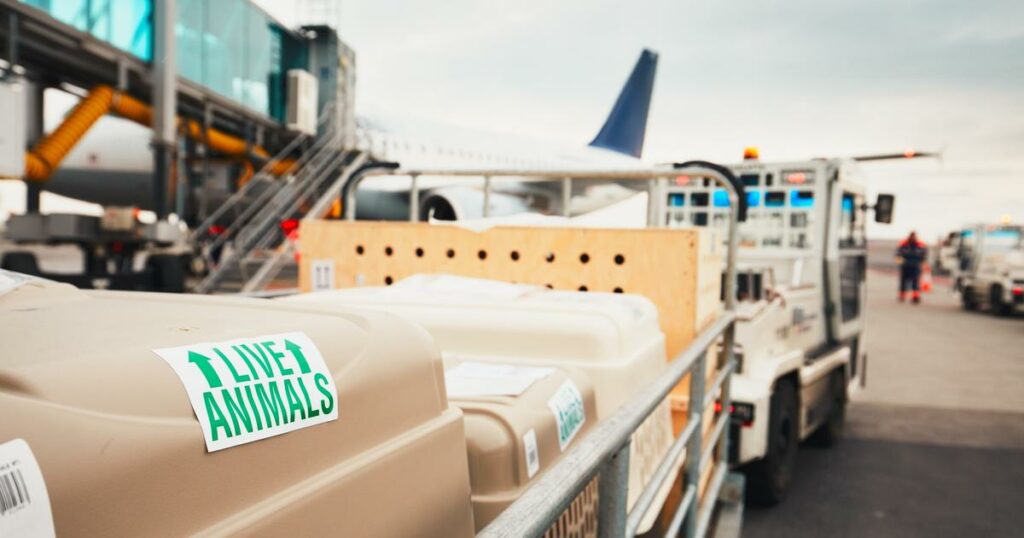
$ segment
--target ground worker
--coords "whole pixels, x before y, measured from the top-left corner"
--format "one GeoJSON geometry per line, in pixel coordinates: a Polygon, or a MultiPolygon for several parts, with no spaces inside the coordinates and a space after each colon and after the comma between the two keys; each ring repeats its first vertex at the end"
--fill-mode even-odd
{"type": "Polygon", "coordinates": [[[896,253],[900,267],[899,302],[905,302],[907,291],[910,291],[913,303],[918,305],[921,296],[920,281],[923,266],[926,262],[927,256],[927,246],[918,240],[916,233],[912,231],[907,238],[900,243],[896,253]]]}

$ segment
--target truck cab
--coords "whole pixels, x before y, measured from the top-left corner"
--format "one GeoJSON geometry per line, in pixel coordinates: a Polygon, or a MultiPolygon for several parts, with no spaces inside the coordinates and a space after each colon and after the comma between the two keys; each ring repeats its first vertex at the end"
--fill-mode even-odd
{"type": "MultiPolygon", "coordinates": [[[[769,505],[782,500],[794,472],[797,444],[813,436],[825,445],[834,442],[842,431],[848,392],[864,384],[866,360],[864,333],[866,257],[866,224],[870,207],[854,161],[842,159],[818,159],[796,162],[768,163],[753,159],[729,167],[746,189],[747,220],[738,227],[737,295],[740,319],[736,335],[739,363],[730,388],[734,400],[731,448],[733,462],[746,468],[753,498],[769,505]]],[[[681,176],[663,187],[664,224],[670,227],[699,226],[722,228],[728,226],[729,198],[726,191],[708,182],[681,176]]],[[[882,223],[891,219],[892,197],[881,194],[875,217],[882,223]]]]}
{"type": "Polygon", "coordinates": [[[958,270],[955,275],[955,286],[960,291],[963,307],[968,310],[976,310],[984,307],[999,315],[1007,315],[1024,310],[1024,226],[1005,224],[995,225],[989,224],[972,226],[960,231],[956,251],[958,270]]]}

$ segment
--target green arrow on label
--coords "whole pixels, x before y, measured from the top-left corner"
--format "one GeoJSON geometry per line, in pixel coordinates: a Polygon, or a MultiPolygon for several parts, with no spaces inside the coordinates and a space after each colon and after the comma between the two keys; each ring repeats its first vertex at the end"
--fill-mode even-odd
{"type": "Polygon", "coordinates": [[[289,340],[284,339],[286,350],[292,354],[299,367],[300,371],[303,373],[310,373],[311,371],[310,367],[306,359],[301,350],[300,346],[289,340]]]}
{"type": "Polygon", "coordinates": [[[211,359],[203,355],[190,350],[188,353],[188,362],[195,364],[204,376],[210,388],[222,387],[222,383],[218,375],[214,369],[210,364],[211,359]]]}

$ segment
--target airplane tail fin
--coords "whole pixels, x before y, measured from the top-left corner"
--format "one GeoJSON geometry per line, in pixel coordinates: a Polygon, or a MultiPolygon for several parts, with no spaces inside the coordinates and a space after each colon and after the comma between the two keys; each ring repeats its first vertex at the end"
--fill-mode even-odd
{"type": "Polygon", "coordinates": [[[589,145],[610,150],[639,158],[642,153],[657,64],[657,53],[645,48],[622,89],[610,113],[600,131],[589,145]]]}

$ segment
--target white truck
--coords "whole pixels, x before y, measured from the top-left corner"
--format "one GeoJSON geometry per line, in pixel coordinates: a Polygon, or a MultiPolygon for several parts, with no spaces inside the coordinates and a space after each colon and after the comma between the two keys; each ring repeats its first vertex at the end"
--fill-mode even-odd
{"type": "Polygon", "coordinates": [[[984,307],[999,315],[1007,315],[1024,310],[1024,226],[1005,224],[980,224],[967,227],[954,233],[951,246],[940,251],[943,265],[951,268],[954,281],[954,289],[960,292],[963,307],[967,310],[975,310],[984,307]]]}
{"type": "MultiPolygon", "coordinates": [[[[737,328],[739,366],[732,380],[733,421],[731,425],[730,458],[746,470],[751,499],[766,505],[781,502],[794,474],[798,444],[811,437],[825,445],[836,441],[843,428],[848,391],[864,385],[867,355],[864,336],[867,210],[874,209],[876,222],[890,223],[894,197],[880,194],[874,207],[867,204],[863,184],[858,181],[856,163],[848,159],[817,159],[799,162],[767,163],[751,159],[729,167],[746,188],[747,221],[739,225],[737,288],[740,319],[737,328]]],[[[664,185],[660,193],[664,222],[668,227],[704,226],[725,228],[728,224],[729,198],[725,191],[706,181],[681,176],[664,185]]]]}

